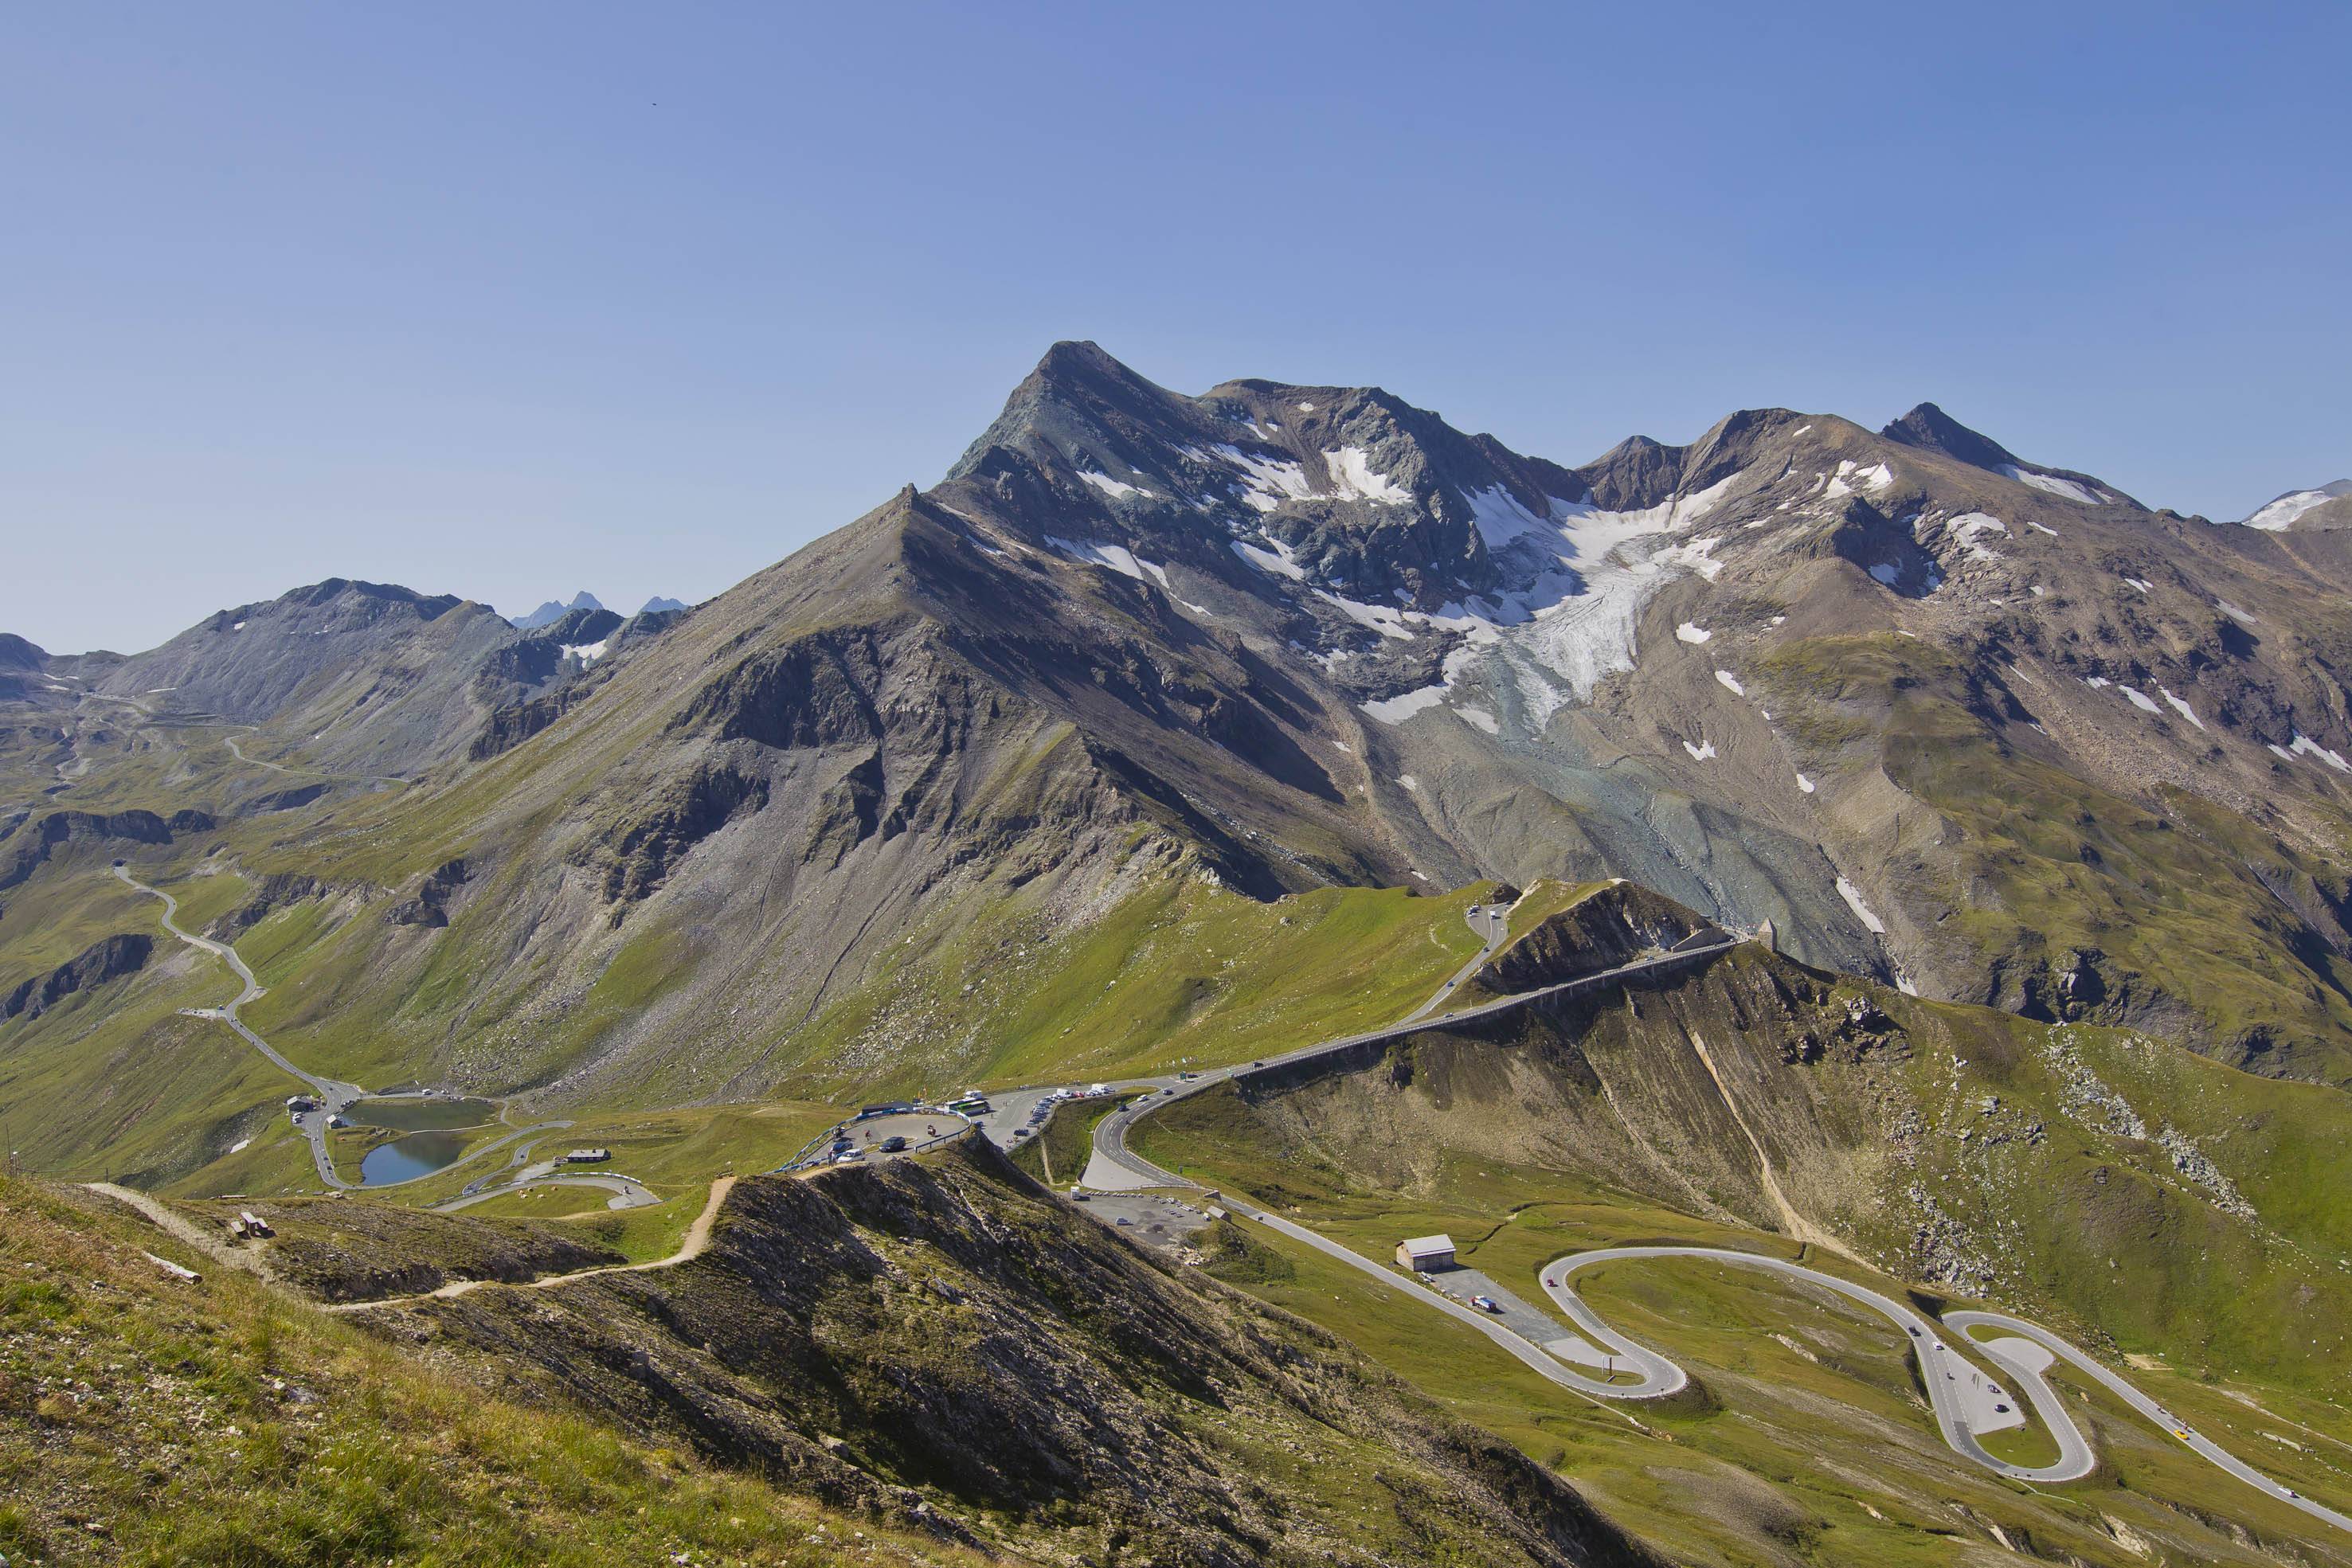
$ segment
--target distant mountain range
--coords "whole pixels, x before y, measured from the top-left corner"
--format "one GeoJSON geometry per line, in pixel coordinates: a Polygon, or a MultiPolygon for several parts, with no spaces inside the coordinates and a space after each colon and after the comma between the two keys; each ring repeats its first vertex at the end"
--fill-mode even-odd
{"type": "Polygon", "coordinates": [[[520,930],[484,932],[486,983],[530,994],[592,982],[622,942],[672,933],[677,1008],[632,1013],[558,1070],[627,1074],[694,1055],[719,1080],[771,1076],[831,1009],[872,1004],[892,932],[985,930],[1017,906],[1055,924],[1112,899],[1150,864],[1261,897],[1336,883],[1438,888],[1481,878],[1626,876],[1732,926],[1771,925],[1804,961],[2039,1017],[2127,1020],[2267,1072],[2352,1080],[2352,883],[2336,865],[2352,777],[2352,564],[2335,487],[2290,494],[2238,527],[2150,509],[2095,475],[2025,459],[1927,403],[1877,432],[1827,414],[1742,410],[1683,446],[1637,437],[1575,467],[1518,454],[1380,390],[1233,381],[1194,397],[1167,392],[1087,343],[1056,344],[939,486],[913,489],[694,611],[650,610],[625,622],[585,592],[510,626],[478,604],[340,580],[212,617],[146,655],[5,656],[22,700],[61,706],[89,696],[268,727],[323,768],[419,779],[421,877],[457,834],[513,889],[505,905],[562,956],[541,964],[520,930]],[[722,995],[779,1021],[793,1044],[680,1032],[722,995]]]}
{"type": "MultiPolygon", "coordinates": [[[[550,625],[568,613],[583,610],[601,611],[605,608],[594,595],[582,590],[567,604],[549,600],[528,614],[513,620],[511,623],[520,630],[535,631],[550,625]]],[[[646,601],[637,613],[646,614],[682,610],[688,608],[681,601],[655,595],[646,601]]]]}

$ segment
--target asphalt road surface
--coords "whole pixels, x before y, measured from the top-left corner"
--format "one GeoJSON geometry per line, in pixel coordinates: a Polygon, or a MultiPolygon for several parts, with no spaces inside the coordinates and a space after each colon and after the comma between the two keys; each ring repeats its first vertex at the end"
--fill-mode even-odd
{"type": "Polygon", "coordinates": [[[2352,1517],[2304,1497],[2227,1452],[2168,1411],[2158,1403],[2069,1343],[2036,1324],[2006,1314],[1972,1311],[1955,1311],[1945,1315],[1944,1322],[1956,1331],[1980,1328],[2002,1330],[2015,1339],[1977,1343],[1976,1347],[2016,1379],[2036,1390],[2035,1406],[2042,1407],[2043,1360],[2036,1365],[2014,1343],[2020,1339],[2053,1356],[2064,1360],[2195,1452],[2239,1479],[2302,1511],[2352,1532],[2352,1517]]]}
{"type": "Polygon", "coordinates": [[[2014,1390],[1986,1375],[1953,1346],[1958,1333],[1876,1291],[1792,1262],[1729,1249],[1661,1246],[1604,1249],[1556,1260],[1540,1271],[1541,1281],[1555,1304],[1587,1335],[1633,1364],[1644,1375],[1643,1384],[1609,1389],[1611,1397],[1651,1399],[1685,1385],[1685,1375],[1672,1362],[1616,1333],[1574,1293],[1573,1273],[1605,1262],[1667,1258],[1694,1258],[1769,1271],[1833,1291],[1885,1316],[1908,1338],[1942,1436],[1955,1451],[1994,1472],[2024,1481],[2053,1482],[2078,1479],[2095,1468],[2092,1450],[2056,1396],[2040,1379],[2018,1379],[2060,1447],[2059,1458],[2048,1466],[2028,1467],[2003,1462],[1982,1448],[1975,1435],[2021,1425],[2014,1390]]]}
{"type": "Polygon", "coordinates": [[[490,1199],[541,1186],[586,1186],[607,1190],[616,1195],[606,1203],[608,1208],[616,1210],[653,1206],[662,1201],[635,1178],[618,1174],[554,1171],[528,1172],[510,1182],[467,1192],[457,1197],[427,1206],[434,1212],[451,1213],[490,1199]]]}

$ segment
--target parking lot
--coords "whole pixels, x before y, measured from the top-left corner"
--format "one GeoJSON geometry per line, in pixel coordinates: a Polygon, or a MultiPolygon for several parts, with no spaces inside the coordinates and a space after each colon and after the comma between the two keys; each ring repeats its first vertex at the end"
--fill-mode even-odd
{"type": "Polygon", "coordinates": [[[1202,1209],[1174,1197],[1141,1192],[1087,1192],[1082,1202],[1097,1221],[1113,1227],[1130,1239],[1150,1247],[1172,1247],[1185,1242],[1211,1222],[1202,1209]]]}
{"type": "MultiPolygon", "coordinates": [[[[1539,1311],[1488,1275],[1475,1269],[1455,1268],[1423,1277],[1432,1287],[1467,1305],[1474,1296],[1486,1296],[1501,1310],[1492,1315],[1519,1335],[1568,1362],[1587,1368],[1612,1372],[1624,1364],[1546,1312],[1539,1311]]],[[[1637,1375],[1627,1371],[1626,1381],[1637,1381],[1637,1375]]]]}
{"type": "Polygon", "coordinates": [[[971,1124],[961,1116],[944,1112],[891,1113],[845,1123],[843,1133],[858,1159],[886,1157],[915,1150],[962,1134],[971,1124]],[[886,1150],[883,1145],[899,1137],[907,1141],[901,1150],[886,1150]]]}

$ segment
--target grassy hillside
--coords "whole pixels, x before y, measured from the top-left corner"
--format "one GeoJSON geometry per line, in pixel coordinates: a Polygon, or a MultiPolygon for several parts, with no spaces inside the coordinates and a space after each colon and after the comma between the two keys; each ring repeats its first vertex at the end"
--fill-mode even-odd
{"type": "MultiPolygon", "coordinates": [[[[2337,1091],[2252,1075],[2126,1030],[2045,1024],[1824,976],[1748,948],[1686,977],[1499,1023],[1419,1034],[1370,1066],[1246,1097],[1227,1087],[1178,1103],[1139,1130],[1140,1152],[1276,1207],[1375,1259],[1408,1234],[1452,1233],[1465,1260],[1529,1294],[1539,1265],[1568,1251],[1656,1239],[1773,1250],[1848,1276],[2025,1313],[2130,1367],[2133,1378],[2242,1456],[2338,1507],[2352,1500],[2352,1427],[2343,1416],[2351,1176],[2321,1156],[2340,1117],[2337,1091]],[[1801,1243],[1801,1224],[1839,1235],[1874,1270],[1801,1243]]],[[[1612,1266],[1595,1275],[1590,1297],[1622,1327],[1686,1362],[1709,1391],[1702,1411],[1646,1408],[1563,1422],[1562,1399],[1490,1354],[1456,1357],[1443,1324],[1406,1315],[1300,1250],[1251,1230],[1230,1278],[1337,1329],[1470,1417],[1567,1468],[1624,1517],[1704,1561],[1749,1561],[1786,1527],[1836,1561],[1904,1561],[1916,1534],[1877,1540],[1889,1524],[1989,1539],[1988,1521],[2098,1562],[2130,1560],[2102,1515],[2189,1561],[2231,1561],[2230,1521],[2325,1555],[2342,1549],[2248,1489],[2232,1487],[2089,1386],[2082,1387],[2105,1460],[2100,1477],[2004,1513],[1941,1448],[1885,1328],[1771,1281],[1690,1264],[1612,1266]],[[1651,1444],[1686,1443],[1744,1472],[1737,1482],[1681,1461],[1664,1488],[1651,1444]],[[1864,1485],[1846,1454],[1910,1451],[1864,1485]],[[1745,1534],[1717,1503],[1747,1494],[1755,1517],[1745,1534]]],[[[2002,1440],[2021,1458],[2048,1439],[2024,1433],[2002,1440]]]]}
{"type": "MultiPolygon", "coordinates": [[[[1679,1561],[1723,1564],[1795,1561],[1926,1564],[2006,1557],[1995,1531],[2043,1554],[2119,1567],[2147,1560],[2125,1536],[2178,1561],[2255,1563],[2278,1560],[2242,1530],[2309,1558],[2329,1560],[2341,1547],[2318,1526],[2217,1475],[2091,1386],[2065,1385],[2104,1460],[2099,1474],[2075,1486],[2032,1488],[2001,1481],[1958,1459],[1941,1443],[1898,1334],[1843,1300],[1736,1269],[1690,1262],[1611,1265],[1580,1279],[1580,1290],[1614,1325],[1675,1357],[1698,1382],[1693,1392],[1659,1404],[1605,1406],[1542,1382],[1482,1337],[1276,1234],[1243,1223],[1207,1243],[1222,1278],[1335,1331],[1450,1409],[1553,1467],[1679,1561]]],[[[1291,1143],[1231,1095],[1213,1094],[1180,1103],[1142,1145],[1157,1159],[1181,1158],[1373,1259],[1385,1259],[1400,1237],[1442,1230],[1454,1237],[1462,1259],[1537,1301],[1536,1269],[1566,1253],[1622,1242],[1674,1241],[1775,1252],[1900,1293],[1904,1284],[1765,1232],[1696,1218],[1591,1172],[1567,1171],[1447,1151],[1411,1191],[1348,1173],[1347,1154],[1367,1136],[1360,1124],[1339,1140],[1291,1143]]],[[[2315,1497],[2352,1496],[2352,1427],[2333,1402],[2250,1380],[2200,1381],[2156,1368],[2131,1375],[2210,1434],[2315,1497]],[[2263,1433],[2292,1434],[2299,1452],[2263,1433]]],[[[2023,1457],[2036,1437],[2011,1440],[2023,1457]]]]}
{"type": "Polygon", "coordinates": [[[2352,1083],[2352,967],[2309,924],[2336,925],[2346,898],[2340,852],[2352,840],[2352,821],[2313,800],[2296,801],[2297,820],[2317,821],[2333,855],[2294,845],[2284,821],[2263,824],[2168,784],[2129,800],[2069,772],[2002,695],[1925,641],[1882,635],[1814,638],[1779,648],[1757,670],[1788,730],[1802,743],[1808,766],[1825,775],[1878,773],[1920,810],[1886,809],[1875,827],[1887,850],[1874,892],[1897,936],[1931,955],[1937,982],[1950,993],[2038,1016],[2135,1025],[2262,1071],[2352,1083]],[[2079,967],[2096,978],[2069,993],[2062,977],[2079,967]]]}
{"type": "Polygon", "coordinates": [[[759,1177],[736,1186],[707,1255],[677,1268],[531,1293],[484,1291],[385,1313],[397,1326],[635,1430],[830,1491],[880,1485],[961,1522],[1009,1553],[1069,1563],[1279,1563],[1635,1564],[1652,1562],[1556,1479],[1488,1437],[1448,1422],[1317,1331],[1153,1258],[1029,1181],[985,1145],[801,1178],[759,1177]]]}
{"type": "Polygon", "coordinates": [[[1403,1016],[1479,948],[1464,913],[1491,893],[1483,883],[1433,898],[1400,889],[1328,888],[1261,904],[1185,877],[1156,878],[1079,928],[1055,937],[1013,911],[951,933],[918,931],[867,988],[820,1017],[795,1045],[813,1081],[937,1090],[951,1076],[995,1086],[1165,1072],[1185,1063],[1219,1066],[1349,1032],[1403,1016]],[[851,1076],[850,1064],[872,1059],[880,1075],[866,1081],[851,1076]]]}
{"type": "Polygon", "coordinates": [[[333,1319],[186,1249],[100,1200],[23,1181],[0,1180],[0,1552],[11,1562],[342,1565],[357,1562],[478,1565],[747,1561],[814,1566],[861,1561],[976,1565],[980,1557],[864,1518],[853,1518],[559,1408],[528,1403],[333,1319]],[[174,1281],[142,1253],[149,1250],[199,1269],[202,1283],[174,1281]]]}
{"type": "MultiPolygon", "coordinates": [[[[888,949],[870,977],[821,1011],[740,1012],[722,1027],[689,1009],[674,1022],[690,1045],[649,1061],[647,1075],[587,1101],[542,1095],[516,1118],[574,1117],[573,1141],[621,1141],[630,1173],[658,1186],[669,1178],[646,1160],[667,1157],[682,1184],[705,1182],[732,1158],[753,1169],[796,1148],[802,1124],[743,1124],[734,1142],[667,1124],[643,1138],[619,1129],[665,1105],[782,1093],[832,1105],[864,1095],[1147,1072],[1245,1059],[1395,1018],[1417,1005],[1478,946],[1462,916],[1486,886],[1431,898],[1399,889],[1327,889],[1260,904],[1179,872],[1140,874],[1090,919],[1075,922],[1027,891],[948,903],[888,949]]],[[[205,1190],[278,1191],[310,1182],[307,1157],[274,1113],[297,1083],[263,1062],[219,1024],[176,1017],[179,1008],[222,1002],[236,986],[226,967],[161,935],[158,904],[112,882],[102,856],[87,854],[31,883],[24,907],[55,918],[21,948],[0,929],[0,955],[65,957],[111,928],[156,933],[151,973],[74,1000],[45,1019],[0,1024],[0,1108],[39,1133],[18,1142],[32,1169],[205,1190]]],[[[268,990],[244,1011],[247,1021],[291,1058],[316,1071],[373,1086],[424,1081],[506,1092],[595,1051],[609,1029],[638,1027],[712,956],[704,938],[658,921],[633,929],[572,1005],[551,1013],[519,992],[471,993],[482,957],[469,915],[444,930],[399,932],[385,923],[393,891],[340,883],[272,904],[234,940],[268,990]],[[369,1000],[398,991],[391,1013],[369,1000]],[[407,955],[386,961],[387,939],[407,955]]],[[[190,927],[246,905],[260,884],[208,839],[205,853],[153,851],[138,873],[180,894],[190,927]]],[[[479,1170],[405,1189],[416,1201],[452,1194],[479,1170]]],[[[345,1166],[353,1171],[366,1136],[354,1136],[345,1166]]]]}

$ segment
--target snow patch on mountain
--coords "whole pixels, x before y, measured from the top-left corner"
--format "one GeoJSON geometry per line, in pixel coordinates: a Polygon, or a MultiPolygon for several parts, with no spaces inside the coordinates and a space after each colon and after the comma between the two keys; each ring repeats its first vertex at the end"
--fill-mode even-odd
{"type": "Polygon", "coordinates": [[[1405,625],[1403,614],[1393,607],[1372,604],[1349,599],[1322,589],[1315,589],[1315,597],[1339,609],[1351,620],[1375,631],[1384,637],[1410,641],[1416,634],[1405,625]]]}
{"type": "Polygon", "coordinates": [[[1727,670],[1718,669],[1714,672],[1716,680],[1736,695],[1744,697],[1745,694],[1743,685],[1732,673],[1727,670]]]}
{"type": "Polygon", "coordinates": [[[2011,464],[2001,464],[1997,470],[2007,477],[2041,491],[2087,505],[2107,505],[2110,498],[2077,482],[2011,464]]]}
{"type": "Polygon", "coordinates": [[[1857,887],[1843,875],[1836,879],[1835,886],[1841,896],[1863,925],[1874,935],[1885,936],[1886,929],[1883,922],[1866,904],[1857,887]]]}
{"type": "Polygon", "coordinates": [[[1360,710],[1384,725],[1394,726],[1402,723],[1414,714],[1442,703],[1448,689],[1444,683],[1420,688],[1389,698],[1360,704],[1360,710]]]}
{"type": "Polygon", "coordinates": [[[1700,538],[1658,551],[1653,558],[1654,562],[1662,566],[1685,568],[1710,582],[1715,581],[1726,564],[1712,558],[1711,551],[1723,542],[1719,536],[1700,538]]]}
{"type": "Polygon", "coordinates": [[[1858,488],[1879,493],[1892,485],[1894,476],[1890,468],[1883,463],[1864,468],[1855,460],[1841,460],[1834,474],[1827,476],[1822,494],[1823,499],[1833,499],[1854,494],[1858,488]]]}
{"type": "Polygon", "coordinates": [[[1702,746],[1696,746],[1685,740],[1682,744],[1686,752],[1697,762],[1714,758],[1717,754],[1712,740],[1707,741],[1702,746]]]}
{"type": "Polygon", "coordinates": [[[1678,640],[1691,644],[1703,644],[1711,639],[1712,632],[1689,622],[1683,622],[1676,626],[1675,634],[1678,640]]]}
{"type": "Polygon", "coordinates": [[[1988,514],[1970,512],[1953,518],[1949,526],[1951,535],[1963,545],[1972,559],[1988,562],[2000,560],[2003,557],[1979,540],[1979,535],[1994,531],[2005,535],[2009,532],[2006,523],[1988,514]]]}
{"type": "Polygon", "coordinates": [[[1368,453],[1363,448],[1349,446],[1324,453],[1329,477],[1338,493],[1345,497],[1389,505],[1410,505],[1413,499],[1412,493],[1370,467],[1368,453]]]}
{"type": "Polygon", "coordinates": [[[1244,503],[1259,511],[1271,511],[1287,500],[1305,500],[1315,494],[1302,465],[1295,460],[1285,460],[1247,453],[1230,444],[1217,444],[1213,450],[1239,474],[1244,503]]]}
{"type": "Polygon", "coordinates": [[[1045,542],[1057,551],[1083,562],[1102,566],[1137,580],[1155,582],[1164,591],[1169,587],[1167,573],[1162,566],[1140,559],[1124,546],[1087,541],[1075,541],[1050,535],[1045,537],[1045,542]]]}
{"type": "Polygon", "coordinates": [[[1076,477],[1114,500],[1129,495],[1139,495],[1148,498],[1157,498],[1156,494],[1146,487],[1118,480],[1102,473],[1083,470],[1076,477]]]}
{"type": "Polygon", "coordinates": [[[1267,538],[1266,548],[1238,540],[1232,542],[1231,548],[1242,559],[1260,571],[1297,581],[1306,581],[1307,573],[1297,562],[1291,549],[1280,541],[1267,538]]]}
{"type": "Polygon", "coordinates": [[[2264,531],[2280,531],[2289,528],[2305,513],[2333,499],[2352,494],[2352,480],[2343,480],[2320,487],[2289,492],[2275,497],[2242,520],[2242,526],[2264,531]]]}
{"type": "Polygon", "coordinates": [[[2289,749],[2291,755],[2309,755],[2322,761],[2338,772],[2352,773],[2352,766],[2341,754],[2323,747],[2297,731],[2289,749]]]}
{"type": "Polygon", "coordinates": [[[2165,702],[2176,710],[2199,730],[2203,730],[2207,727],[2187,702],[2159,685],[2159,694],[2165,702]]]}
{"type": "Polygon", "coordinates": [[[1484,708],[1464,706],[1454,710],[1463,721],[1490,736],[1499,734],[1499,722],[1496,715],[1484,708]]]}

